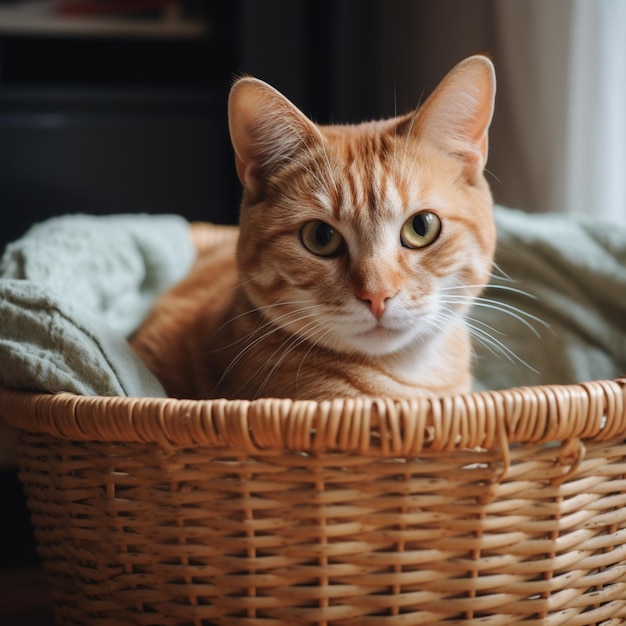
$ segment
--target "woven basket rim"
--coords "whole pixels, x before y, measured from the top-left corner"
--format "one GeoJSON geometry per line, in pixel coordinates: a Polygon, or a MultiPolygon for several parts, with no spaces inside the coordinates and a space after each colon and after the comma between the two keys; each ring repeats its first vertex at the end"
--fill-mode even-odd
{"type": "Polygon", "coordinates": [[[626,379],[591,381],[573,385],[550,385],[475,392],[450,396],[395,400],[388,398],[360,398],[317,401],[265,398],[257,400],[191,400],[164,398],[81,396],[66,392],[51,394],[0,389],[0,417],[14,428],[69,440],[155,443],[164,449],[183,446],[229,447],[249,452],[265,449],[282,449],[318,453],[324,451],[349,451],[387,456],[408,455],[426,450],[452,450],[464,448],[498,448],[508,444],[573,440],[608,440],[626,432],[626,379]]]}
{"type": "MultiPolygon", "coordinates": [[[[452,450],[462,448],[500,448],[507,443],[535,443],[570,440],[607,440],[626,432],[626,377],[614,380],[600,380],[567,385],[558,384],[475,392],[451,396],[394,400],[390,398],[360,398],[317,401],[265,398],[257,400],[184,400],[169,398],[152,398],[81,396],[65,392],[53,394],[0,389],[0,418],[15,428],[68,440],[155,443],[164,448],[183,446],[229,447],[249,452],[264,449],[282,449],[317,453],[328,450],[377,454],[385,456],[408,455],[425,450],[452,450]]],[[[217,225],[207,222],[190,223],[190,235],[197,250],[221,244],[237,235],[237,227],[217,225]]]]}

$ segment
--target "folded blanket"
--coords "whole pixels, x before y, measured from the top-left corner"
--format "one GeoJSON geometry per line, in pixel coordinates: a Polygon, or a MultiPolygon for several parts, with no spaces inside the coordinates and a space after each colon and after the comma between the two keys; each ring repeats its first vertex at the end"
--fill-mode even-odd
{"type": "Polygon", "coordinates": [[[617,378],[626,374],[626,224],[607,223],[593,218],[565,216],[552,214],[534,215],[498,207],[496,213],[498,240],[496,259],[497,266],[491,288],[484,294],[487,301],[479,302],[472,314],[475,333],[482,341],[476,341],[477,362],[475,372],[478,387],[495,389],[526,385],[575,383],[588,380],[617,378]]]}
{"type": "Polygon", "coordinates": [[[162,387],[133,352],[125,339],[141,322],[157,295],[181,278],[189,268],[195,255],[186,221],[180,217],[135,215],[99,217],[72,215],[53,219],[35,226],[20,240],[8,246],[0,263],[0,384],[15,388],[55,392],[62,391],[94,395],[163,396],[162,387]]]}

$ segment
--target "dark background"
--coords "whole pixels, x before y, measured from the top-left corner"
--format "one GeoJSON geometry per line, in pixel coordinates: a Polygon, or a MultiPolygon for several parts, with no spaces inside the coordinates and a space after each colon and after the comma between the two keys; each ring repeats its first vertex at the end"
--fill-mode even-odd
{"type": "MultiPolygon", "coordinates": [[[[234,78],[246,72],[272,83],[317,122],[353,122],[406,112],[417,104],[454,64],[467,55],[482,51],[490,23],[489,0],[391,0],[191,0],[174,2],[186,17],[205,29],[201,34],[182,36],[166,32],[148,37],[110,31],[99,33],[42,29],[26,24],[19,28],[3,25],[2,9],[20,4],[19,0],[0,0],[0,248],[22,234],[30,225],[53,215],[80,212],[96,214],[139,212],[181,214],[185,217],[232,224],[237,220],[240,189],[234,171],[226,117],[227,92],[234,78]]],[[[157,13],[126,17],[127,21],[158,19],[157,13]]]]}
{"type": "MultiPolygon", "coordinates": [[[[346,121],[378,115],[376,100],[362,96],[357,86],[366,82],[377,56],[373,24],[376,18],[376,3],[366,0],[334,3],[329,0],[275,0],[255,1],[214,0],[207,2],[179,2],[186,16],[204,26],[204,34],[185,36],[168,35],[147,37],[106,33],[47,32],[37,28],[3,29],[0,13],[0,246],[20,236],[30,225],[51,216],[79,212],[98,214],[138,212],[181,214],[186,217],[233,224],[237,219],[240,190],[234,171],[226,117],[227,94],[233,79],[244,72],[256,75],[275,85],[316,120],[326,122],[334,118],[346,121]],[[358,19],[345,54],[338,52],[338,34],[355,15],[358,19]],[[334,96],[337,79],[343,85],[337,102],[334,96]]],[[[149,13],[127,19],[151,19],[149,13]]]]}
{"type": "MultiPolygon", "coordinates": [[[[79,212],[98,214],[139,212],[158,213],[179,213],[193,219],[212,219],[219,222],[236,220],[236,189],[228,147],[225,107],[226,90],[239,65],[239,3],[224,1],[188,3],[189,16],[207,29],[204,34],[185,36],[170,35],[138,36],[116,34],[114,27],[106,33],[49,33],[37,28],[3,29],[0,15],[0,234],[3,244],[21,235],[30,224],[54,215],[79,212]]],[[[149,13],[123,18],[132,21],[158,19],[149,13]]],[[[12,4],[0,2],[0,8],[12,4]]]]}

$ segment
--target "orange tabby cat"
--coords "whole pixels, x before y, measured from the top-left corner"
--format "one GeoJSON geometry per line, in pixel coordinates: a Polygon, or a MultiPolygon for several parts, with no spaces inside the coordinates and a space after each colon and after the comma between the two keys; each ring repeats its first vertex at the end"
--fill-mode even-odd
{"type": "Polygon", "coordinates": [[[489,278],[495,242],[491,195],[484,174],[495,89],[494,67],[486,57],[476,56],[457,64],[418,111],[393,119],[350,126],[317,126],[276,90],[255,78],[241,78],[232,88],[229,103],[229,121],[238,174],[244,188],[239,229],[224,227],[224,241],[203,251],[187,279],[161,298],[132,343],[171,396],[194,398],[253,398],[265,396],[311,399],[371,395],[401,398],[469,391],[471,348],[464,317],[489,278]]]}

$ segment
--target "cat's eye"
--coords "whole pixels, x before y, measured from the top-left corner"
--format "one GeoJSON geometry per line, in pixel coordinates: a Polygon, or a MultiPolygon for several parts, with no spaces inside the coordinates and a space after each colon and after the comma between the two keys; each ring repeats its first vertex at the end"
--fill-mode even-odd
{"type": "Polygon", "coordinates": [[[337,230],[325,222],[319,220],[315,220],[305,224],[300,231],[300,235],[301,241],[305,248],[317,256],[330,257],[339,253],[343,246],[343,239],[337,230]]]}
{"type": "Polygon", "coordinates": [[[401,242],[404,247],[414,249],[426,247],[435,241],[438,237],[441,231],[441,222],[437,215],[429,211],[423,211],[414,215],[405,222],[401,230],[401,242]]]}

